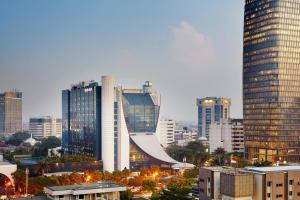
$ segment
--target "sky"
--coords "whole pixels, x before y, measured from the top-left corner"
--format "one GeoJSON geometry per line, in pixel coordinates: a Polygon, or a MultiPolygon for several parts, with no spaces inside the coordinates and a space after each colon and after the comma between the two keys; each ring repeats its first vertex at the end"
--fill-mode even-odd
{"type": "Polygon", "coordinates": [[[25,122],[31,117],[51,115],[57,117],[61,117],[61,90],[70,88],[71,84],[86,80],[94,80],[100,82],[102,75],[112,75],[123,88],[140,88],[146,80],[151,81],[162,97],[161,115],[166,118],[171,118],[177,120],[197,121],[196,97],[219,96],[231,98],[232,103],[231,112],[231,117],[242,117],[242,60],[243,0],[101,0],[28,0],[24,1],[12,0],[1,0],[0,5],[0,91],[16,89],[23,92],[23,118],[25,122]]]}

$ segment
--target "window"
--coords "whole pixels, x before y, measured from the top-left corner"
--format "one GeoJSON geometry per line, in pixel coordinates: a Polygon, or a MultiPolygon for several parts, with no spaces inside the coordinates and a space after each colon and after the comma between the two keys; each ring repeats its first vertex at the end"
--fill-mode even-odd
{"type": "Polygon", "coordinates": [[[200,178],[200,182],[204,182],[204,179],[200,178]]]}
{"type": "Polygon", "coordinates": [[[272,183],[271,181],[268,181],[267,184],[268,187],[270,187],[272,183]]]}
{"type": "Polygon", "coordinates": [[[291,191],[289,191],[289,196],[292,196],[293,194],[293,192],[291,191]]]}
{"type": "Polygon", "coordinates": [[[270,198],[271,197],[271,193],[267,193],[267,197],[270,198]]]}
{"type": "Polygon", "coordinates": [[[78,195],[78,199],[82,199],[83,200],[84,199],[84,195],[78,195]]]}
{"type": "Polygon", "coordinates": [[[294,180],[293,182],[293,180],[289,180],[289,185],[293,185],[294,180]]]}
{"type": "Polygon", "coordinates": [[[282,187],[284,185],[282,184],[276,184],[276,187],[282,187]]]}
{"type": "Polygon", "coordinates": [[[277,193],[276,198],[282,198],[284,196],[282,194],[278,194],[277,193]]]}

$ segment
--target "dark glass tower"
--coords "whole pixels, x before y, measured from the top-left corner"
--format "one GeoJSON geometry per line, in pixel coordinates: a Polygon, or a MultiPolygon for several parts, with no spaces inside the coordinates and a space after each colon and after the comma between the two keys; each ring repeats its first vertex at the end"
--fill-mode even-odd
{"type": "Polygon", "coordinates": [[[69,154],[80,155],[96,158],[97,160],[101,160],[101,87],[95,82],[82,82],[81,84],[75,85],[69,90],[63,90],[62,93],[62,146],[64,151],[69,154]]]}
{"type": "Polygon", "coordinates": [[[300,0],[245,0],[244,33],[243,74],[243,90],[245,146],[246,157],[251,160],[288,161],[300,161],[300,0]]]}

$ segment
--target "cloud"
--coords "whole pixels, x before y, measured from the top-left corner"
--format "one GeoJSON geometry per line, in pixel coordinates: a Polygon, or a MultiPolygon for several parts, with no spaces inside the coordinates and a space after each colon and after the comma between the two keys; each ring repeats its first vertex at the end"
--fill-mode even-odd
{"type": "Polygon", "coordinates": [[[171,27],[171,32],[172,36],[171,43],[171,52],[173,60],[178,63],[187,67],[205,67],[215,64],[216,60],[212,43],[209,38],[208,38],[203,34],[195,29],[192,25],[185,21],[182,21],[179,26],[175,26],[171,27]]]}

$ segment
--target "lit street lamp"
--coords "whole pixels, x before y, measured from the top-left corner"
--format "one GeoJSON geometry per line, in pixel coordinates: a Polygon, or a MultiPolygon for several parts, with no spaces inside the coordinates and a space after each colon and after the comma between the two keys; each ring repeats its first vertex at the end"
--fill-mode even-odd
{"type": "Polygon", "coordinates": [[[26,190],[25,197],[29,196],[28,195],[28,180],[29,170],[27,167],[25,171],[26,177],[26,190]]]}

